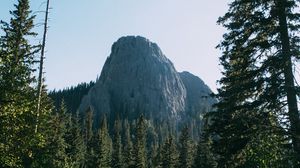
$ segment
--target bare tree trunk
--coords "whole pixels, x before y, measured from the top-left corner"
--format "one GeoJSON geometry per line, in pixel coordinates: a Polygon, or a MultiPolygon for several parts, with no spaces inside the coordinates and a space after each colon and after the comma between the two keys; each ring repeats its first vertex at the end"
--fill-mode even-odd
{"type": "Polygon", "coordinates": [[[282,51],[284,63],[284,68],[283,66],[285,81],[285,91],[287,95],[288,111],[289,120],[291,125],[290,132],[291,132],[292,140],[293,147],[297,158],[298,164],[300,164],[300,122],[298,109],[297,102],[297,98],[294,81],[294,77],[292,67],[292,62],[290,48],[290,38],[288,32],[287,20],[286,11],[286,0],[275,0],[275,3],[277,7],[278,11],[280,33],[280,37],[282,44],[282,51]]]}
{"type": "Polygon", "coordinates": [[[43,38],[41,49],[40,64],[39,70],[38,83],[38,93],[37,91],[38,101],[37,108],[36,119],[35,132],[36,134],[38,130],[39,114],[40,116],[41,101],[43,85],[43,69],[44,59],[45,47],[47,31],[48,22],[49,6],[50,0],[47,0],[46,10],[45,17],[44,27],[43,38]]]}

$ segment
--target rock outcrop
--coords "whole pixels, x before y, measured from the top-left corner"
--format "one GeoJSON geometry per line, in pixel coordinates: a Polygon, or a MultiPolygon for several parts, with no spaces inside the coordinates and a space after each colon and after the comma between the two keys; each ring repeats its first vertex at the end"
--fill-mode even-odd
{"type": "MultiPolygon", "coordinates": [[[[83,99],[78,110],[82,113],[91,108],[94,113],[96,122],[98,122],[102,115],[105,114],[111,118],[118,116],[123,118],[134,119],[143,114],[148,118],[158,121],[163,121],[167,120],[178,121],[183,117],[195,115],[207,107],[202,106],[208,101],[202,96],[207,96],[212,92],[201,79],[187,72],[179,73],[176,71],[171,61],[166,58],[157,44],[151,42],[145,38],[138,36],[129,36],[121,38],[113,44],[110,56],[107,58],[100,77],[95,85],[83,99]]],[[[211,105],[211,103],[206,105],[211,105]]]]}
{"type": "Polygon", "coordinates": [[[180,73],[179,74],[184,84],[187,92],[186,101],[185,100],[186,108],[185,106],[186,115],[195,118],[199,118],[200,120],[203,116],[203,114],[212,110],[212,105],[216,103],[216,99],[213,99],[211,95],[213,93],[209,87],[198,77],[188,72],[185,71],[180,73]]]}
{"type": "Polygon", "coordinates": [[[176,71],[173,65],[163,54],[157,45],[142,37],[127,36],[129,37],[123,37],[113,44],[110,56],[107,58],[100,77],[93,88],[89,91],[88,95],[84,97],[80,106],[79,111],[85,111],[89,106],[93,110],[97,119],[102,114],[106,113],[109,117],[113,117],[118,114],[122,117],[135,118],[142,113],[147,117],[159,120],[170,119],[179,119],[185,111],[185,106],[186,92],[185,87],[179,75],[176,71]]]}

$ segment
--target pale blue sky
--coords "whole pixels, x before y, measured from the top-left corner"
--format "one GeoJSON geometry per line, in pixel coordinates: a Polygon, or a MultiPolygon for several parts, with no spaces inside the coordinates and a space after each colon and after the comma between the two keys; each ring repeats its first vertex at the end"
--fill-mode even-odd
{"type": "MultiPolygon", "coordinates": [[[[107,56],[109,56],[112,43],[116,41],[119,37],[129,35],[140,35],[145,37],[158,44],[161,48],[163,52],[174,64],[178,71],[188,71],[200,77],[215,91],[216,89],[216,81],[221,77],[218,59],[221,53],[215,47],[220,41],[225,30],[220,26],[216,24],[217,18],[225,13],[228,8],[227,5],[231,0],[51,0],[50,27],[47,40],[47,48],[45,69],[46,71],[46,83],[49,89],[55,88],[59,89],[73,85],[82,82],[87,82],[96,78],[100,73],[107,56]]],[[[13,9],[13,4],[17,0],[0,0],[0,19],[7,20],[9,16],[9,10],[13,9]]],[[[32,11],[44,10],[43,0],[31,0],[32,11]]],[[[42,13],[36,13],[42,17],[42,13]]],[[[37,22],[41,21],[38,17],[37,22]]],[[[42,26],[37,28],[41,30],[42,26]]]]}

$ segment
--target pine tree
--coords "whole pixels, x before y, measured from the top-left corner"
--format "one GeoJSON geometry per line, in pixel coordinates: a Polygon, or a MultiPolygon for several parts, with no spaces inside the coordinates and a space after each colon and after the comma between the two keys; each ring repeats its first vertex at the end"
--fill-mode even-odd
{"type": "Polygon", "coordinates": [[[155,158],[157,154],[158,142],[158,136],[155,130],[155,128],[153,122],[149,120],[149,122],[146,131],[146,140],[147,158],[147,167],[149,168],[154,167],[155,158]]]}
{"type": "Polygon", "coordinates": [[[163,148],[162,144],[158,144],[158,148],[157,146],[156,151],[157,149],[156,154],[153,161],[153,166],[156,168],[161,168],[162,166],[162,162],[163,158],[162,155],[163,151],[162,147],[163,148]]]}
{"type": "Polygon", "coordinates": [[[51,97],[54,102],[55,107],[58,109],[60,106],[61,101],[64,100],[68,111],[69,113],[73,113],[75,115],[76,112],[79,107],[79,106],[84,95],[86,95],[90,89],[90,88],[94,86],[95,82],[92,81],[88,83],[81,83],[76,86],[74,86],[60,90],[53,90],[49,92],[49,97],[51,97]]]}
{"type": "Polygon", "coordinates": [[[104,116],[102,122],[101,121],[101,126],[98,132],[98,141],[97,141],[99,145],[98,150],[100,150],[96,153],[97,155],[97,167],[102,168],[110,168],[111,166],[111,148],[112,143],[108,132],[108,128],[107,123],[106,116],[104,116]]]}
{"type": "Polygon", "coordinates": [[[216,168],[217,166],[216,160],[211,148],[212,146],[212,141],[207,132],[205,124],[204,127],[200,137],[200,139],[197,145],[197,149],[195,155],[193,165],[192,167],[195,168],[216,168]]]}
{"type": "Polygon", "coordinates": [[[86,112],[85,115],[84,128],[85,126],[84,133],[84,139],[86,148],[85,163],[85,167],[89,168],[93,168],[96,167],[97,163],[97,156],[96,151],[97,151],[99,147],[98,142],[98,137],[94,135],[93,128],[93,112],[91,108],[89,107],[86,112]]]}
{"type": "Polygon", "coordinates": [[[242,167],[273,167],[277,168],[288,167],[294,167],[293,162],[293,158],[291,157],[293,153],[289,151],[291,149],[286,149],[284,144],[282,142],[286,141],[284,137],[275,134],[269,130],[263,130],[265,131],[261,131],[255,135],[253,137],[247,144],[240,156],[243,160],[239,166],[242,167]],[[289,160],[285,159],[289,157],[289,160]]]}
{"type": "Polygon", "coordinates": [[[117,119],[114,124],[114,131],[113,146],[112,163],[112,168],[122,168],[123,166],[122,150],[121,133],[120,135],[121,128],[121,124],[119,119],[117,119]]]}
{"type": "Polygon", "coordinates": [[[80,123],[79,124],[79,119],[78,115],[74,116],[71,115],[73,114],[68,114],[66,120],[66,130],[65,137],[64,137],[67,144],[66,150],[66,154],[68,157],[68,166],[74,168],[79,168],[83,166],[84,164],[85,154],[86,150],[85,152],[86,147],[84,143],[84,140],[80,123]]]}
{"type": "Polygon", "coordinates": [[[39,126],[39,132],[43,132],[42,133],[46,140],[44,145],[36,150],[35,153],[35,159],[32,167],[44,167],[63,168],[67,167],[68,163],[68,158],[66,152],[67,144],[64,138],[67,130],[66,129],[66,123],[67,117],[66,110],[64,104],[63,102],[60,110],[56,112],[52,115],[47,117],[48,121],[45,121],[46,118],[43,119],[41,115],[40,122],[41,121],[48,122],[44,125],[39,126]]]}
{"type": "MultiPolygon", "coordinates": [[[[48,96],[47,97],[47,92],[45,86],[43,86],[42,94],[41,99],[41,106],[44,108],[41,108],[40,115],[40,119],[38,124],[40,128],[38,132],[31,130],[34,135],[31,140],[32,140],[32,146],[31,163],[27,165],[32,168],[39,167],[44,167],[51,161],[50,156],[51,150],[48,149],[54,148],[50,142],[56,134],[53,129],[53,122],[56,115],[52,102],[48,96]]],[[[32,124],[36,124],[34,117],[33,116],[32,124]]],[[[35,126],[32,125],[33,130],[35,126]]],[[[36,109],[32,109],[33,111],[36,109]]]]}
{"type": "Polygon", "coordinates": [[[123,154],[124,165],[123,163],[124,168],[133,168],[134,166],[134,161],[133,150],[133,146],[131,138],[130,126],[127,119],[126,121],[125,119],[124,124],[125,133],[124,137],[123,154]]]}
{"type": "Polygon", "coordinates": [[[137,168],[146,168],[146,132],[146,125],[145,120],[143,116],[142,114],[137,121],[136,131],[136,135],[134,153],[135,158],[134,167],[137,168]]]}
{"type": "Polygon", "coordinates": [[[52,137],[48,137],[47,140],[50,143],[48,147],[50,147],[49,152],[50,152],[50,156],[49,157],[50,161],[48,166],[50,167],[57,168],[64,167],[68,164],[67,161],[68,160],[66,152],[67,146],[67,144],[65,140],[65,135],[67,131],[66,128],[66,123],[67,117],[66,110],[64,102],[62,102],[61,109],[54,117],[53,115],[53,119],[51,122],[51,129],[53,129],[52,137]]]}
{"type": "MultiPolygon", "coordinates": [[[[299,146],[299,118],[292,68],[291,58],[297,59],[298,55],[299,41],[298,37],[294,35],[298,29],[299,14],[293,10],[299,2],[292,0],[236,0],[231,3],[229,11],[217,21],[229,30],[224,36],[224,39],[218,47],[224,51],[220,58],[221,64],[224,68],[223,74],[224,76],[220,81],[221,86],[218,90],[218,95],[217,111],[213,117],[213,123],[209,132],[220,138],[216,142],[214,146],[215,151],[219,154],[219,163],[224,166],[237,165],[245,163],[245,158],[240,157],[245,149],[249,147],[255,136],[267,129],[274,137],[290,136],[293,148],[299,163],[299,146]],[[290,123],[289,131],[284,133],[283,129],[276,129],[282,126],[287,121],[290,123]],[[276,121],[288,117],[289,120],[281,120],[281,124],[274,123],[274,116],[276,121]]],[[[288,141],[281,141],[282,144],[288,141]]]]}
{"type": "Polygon", "coordinates": [[[163,146],[162,153],[162,160],[161,167],[164,168],[175,168],[177,166],[178,162],[178,155],[177,153],[175,141],[173,136],[171,135],[168,136],[170,137],[167,137],[163,146]]]}
{"type": "Polygon", "coordinates": [[[147,162],[148,160],[147,165],[147,167],[150,168],[154,167],[158,167],[159,163],[156,163],[156,157],[158,154],[158,144],[156,142],[152,142],[150,146],[147,151],[148,151],[147,162]]]}
{"type": "Polygon", "coordinates": [[[1,20],[1,28],[5,34],[0,39],[0,88],[1,92],[0,97],[0,165],[7,167],[18,167],[21,165],[27,167],[31,165],[33,161],[33,149],[38,141],[33,131],[34,111],[35,107],[34,102],[35,95],[32,87],[34,80],[33,73],[34,69],[35,53],[39,51],[39,47],[29,43],[28,38],[37,36],[35,35],[37,34],[31,31],[34,26],[33,21],[35,16],[32,16],[31,13],[28,0],[19,0],[15,6],[15,10],[11,12],[12,17],[9,24],[1,20]]]}
{"type": "Polygon", "coordinates": [[[178,167],[180,168],[184,167],[187,168],[191,168],[192,164],[192,146],[188,127],[184,127],[181,132],[181,134],[179,140],[179,156],[178,167]]]}
{"type": "Polygon", "coordinates": [[[22,97],[23,93],[28,93],[28,89],[34,80],[34,79],[31,75],[34,70],[33,67],[35,59],[35,55],[34,54],[38,52],[40,46],[32,45],[29,43],[27,38],[34,37],[38,34],[30,31],[34,26],[33,22],[35,15],[31,16],[31,13],[28,0],[18,0],[18,4],[15,5],[15,10],[10,12],[12,16],[10,23],[7,23],[1,20],[1,27],[5,34],[5,35],[1,37],[1,61],[1,81],[0,85],[1,89],[1,105],[6,105],[3,103],[11,103],[17,101],[18,97],[22,97]]]}

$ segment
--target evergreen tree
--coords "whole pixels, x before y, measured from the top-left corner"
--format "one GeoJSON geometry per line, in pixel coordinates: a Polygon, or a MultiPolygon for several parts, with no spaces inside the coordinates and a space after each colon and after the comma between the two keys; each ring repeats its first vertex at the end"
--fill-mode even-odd
{"type": "Polygon", "coordinates": [[[177,153],[175,141],[172,135],[169,135],[165,141],[164,146],[163,144],[162,155],[162,160],[161,167],[164,168],[175,168],[177,166],[178,162],[178,155],[177,153]]]}
{"type": "Polygon", "coordinates": [[[112,143],[109,134],[107,124],[106,116],[104,116],[102,122],[101,121],[101,126],[98,132],[98,141],[97,141],[99,145],[98,150],[100,150],[96,153],[97,155],[97,167],[102,168],[110,168],[111,166],[111,147],[112,143]]]}
{"type": "Polygon", "coordinates": [[[98,137],[94,135],[93,128],[93,112],[91,108],[89,107],[86,112],[85,115],[84,127],[85,127],[84,131],[86,151],[85,160],[85,167],[89,168],[93,168],[96,167],[97,163],[97,157],[96,152],[98,149],[99,148],[98,143],[98,137]]]}
{"type": "Polygon", "coordinates": [[[1,89],[0,98],[0,165],[7,167],[18,167],[22,166],[29,167],[33,161],[33,151],[39,141],[37,136],[33,130],[35,112],[34,111],[35,106],[34,103],[35,93],[32,87],[34,80],[33,73],[34,69],[35,53],[38,52],[39,47],[31,44],[28,42],[28,38],[37,36],[35,35],[37,34],[31,31],[34,26],[33,21],[35,16],[31,15],[31,13],[28,0],[19,0],[15,6],[15,10],[11,12],[12,17],[9,24],[1,20],[1,28],[5,34],[0,39],[0,91],[1,89]]]}
{"type": "Polygon", "coordinates": [[[64,100],[68,111],[70,113],[74,113],[72,114],[76,115],[75,113],[79,107],[79,106],[84,95],[86,95],[90,89],[90,88],[94,86],[95,82],[93,81],[92,81],[88,83],[81,83],[75,86],[74,86],[60,90],[57,91],[55,90],[49,92],[49,97],[51,97],[54,102],[54,104],[57,109],[60,107],[60,103],[64,100]]]}
{"type": "Polygon", "coordinates": [[[193,165],[192,167],[195,168],[213,168],[217,167],[217,164],[215,160],[215,156],[213,155],[211,147],[212,143],[212,141],[208,134],[207,135],[206,130],[203,130],[202,135],[201,133],[200,139],[197,145],[196,156],[195,154],[193,165]]]}
{"type": "MultiPolygon", "coordinates": [[[[300,161],[299,157],[300,149],[299,144],[300,130],[298,109],[296,101],[296,90],[295,90],[291,58],[298,59],[299,39],[295,34],[298,30],[299,24],[299,15],[294,9],[300,2],[293,0],[235,0],[230,5],[229,11],[217,21],[229,30],[224,36],[224,39],[218,47],[224,51],[220,58],[221,64],[224,69],[223,73],[224,77],[220,80],[221,88],[218,89],[218,95],[217,112],[213,113],[210,131],[215,137],[218,137],[213,146],[215,151],[219,155],[218,163],[225,167],[236,166],[240,166],[248,162],[245,159],[250,157],[244,155],[251,145],[255,151],[256,149],[250,144],[258,139],[265,140],[271,137],[278,137],[276,143],[280,147],[289,142],[282,140],[285,137],[290,137],[295,155],[298,161],[296,168],[300,161]],[[257,138],[264,130],[268,130],[268,136],[264,138],[257,138]],[[280,127],[288,122],[287,133],[280,127]],[[276,121],[281,120],[280,124],[276,121]]],[[[277,162],[283,158],[276,157],[270,160],[277,162]]],[[[263,145],[269,143],[260,141],[263,145]]],[[[255,167],[259,165],[260,161],[258,161],[255,167]]]]}
{"type": "Polygon", "coordinates": [[[35,160],[32,167],[59,168],[63,168],[67,167],[68,163],[68,158],[66,152],[67,144],[64,138],[66,133],[66,123],[67,117],[66,110],[63,102],[61,108],[61,109],[53,114],[47,118],[48,120],[47,122],[45,118],[41,118],[40,122],[45,122],[47,123],[44,125],[39,126],[39,132],[42,132],[44,135],[46,140],[43,145],[39,148],[37,150],[35,154],[36,159],[35,160]]]}
{"type": "Polygon", "coordinates": [[[158,167],[159,163],[156,163],[156,157],[158,154],[158,144],[154,142],[153,142],[148,149],[148,156],[147,161],[148,159],[147,166],[148,168],[157,167],[158,167]]]}
{"type": "Polygon", "coordinates": [[[133,146],[131,138],[130,126],[127,119],[124,121],[124,125],[125,133],[124,137],[123,154],[123,158],[124,162],[123,167],[126,168],[133,168],[134,166],[134,161],[133,150],[133,146]]]}
{"type": "Polygon", "coordinates": [[[155,158],[157,154],[158,142],[158,136],[155,130],[155,129],[154,125],[152,121],[149,121],[149,123],[146,130],[146,140],[147,158],[147,167],[149,168],[154,167],[155,158]]]}
{"type": "Polygon", "coordinates": [[[157,146],[156,151],[157,149],[156,154],[153,161],[153,166],[156,168],[160,168],[162,167],[162,163],[163,157],[162,158],[163,149],[162,144],[158,144],[158,148],[157,146]]]}
{"type": "Polygon", "coordinates": [[[35,53],[38,52],[39,46],[31,45],[28,41],[29,36],[34,37],[38,34],[30,31],[34,26],[33,22],[35,15],[31,16],[31,13],[28,0],[18,0],[18,2],[15,6],[15,10],[10,12],[12,16],[10,23],[7,23],[1,20],[1,27],[5,34],[5,35],[1,37],[1,60],[0,73],[1,81],[0,85],[1,93],[1,103],[2,107],[6,103],[12,103],[16,101],[21,97],[27,94],[30,90],[30,85],[34,80],[32,74],[34,70],[33,67],[35,59],[35,53]]]}
{"type": "Polygon", "coordinates": [[[112,168],[122,168],[123,166],[122,150],[121,133],[120,135],[121,128],[121,124],[119,119],[117,119],[114,124],[114,131],[113,146],[112,163],[112,168]]]}
{"type": "Polygon", "coordinates": [[[181,132],[181,134],[179,138],[179,156],[178,167],[180,168],[184,167],[187,168],[191,168],[192,164],[192,145],[189,133],[189,131],[188,127],[184,127],[181,132]]]}
{"type": "Polygon", "coordinates": [[[73,115],[69,113],[67,116],[66,121],[66,130],[65,137],[64,137],[67,144],[66,153],[66,154],[68,157],[68,163],[69,167],[75,168],[79,168],[83,166],[84,164],[85,154],[86,150],[85,152],[86,147],[84,143],[84,140],[82,132],[81,125],[80,126],[78,115],[74,116],[71,116],[73,115]]]}
{"type": "Polygon", "coordinates": [[[240,157],[243,158],[242,162],[238,164],[235,164],[241,167],[272,167],[276,168],[295,167],[293,163],[294,162],[292,157],[291,157],[293,153],[288,150],[290,149],[286,149],[284,144],[281,142],[287,141],[282,136],[274,134],[274,133],[269,130],[263,130],[265,131],[261,131],[255,135],[254,136],[247,144],[245,148],[241,153],[240,157]],[[286,159],[289,158],[289,160],[286,159]]]}
{"type": "Polygon", "coordinates": [[[66,129],[66,125],[65,121],[67,120],[66,107],[65,109],[64,101],[61,106],[61,110],[54,116],[51,122],[51,129],[53,129],[52,137],[48,137],[47,140],[49,144],[50,149],[49,150],[50,154],[49,157],[50,161],[48,165],[49,167],[58,168],[66,167],[68,165],[67,161],[68,159],[66,153],[67,144],[65,140],[66,129]]]}
{"type": "Polygon", "coordinates": [[[135,144],[134,153],[135,159],[134,167],[137,168],[146,168],[146,132],[146,125],[145,120],[143,116],[144,115],[141,115],[138,120],[136,128],[136,135],[135,144]]]}

